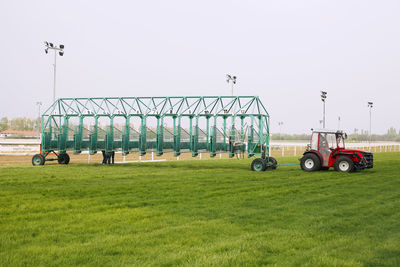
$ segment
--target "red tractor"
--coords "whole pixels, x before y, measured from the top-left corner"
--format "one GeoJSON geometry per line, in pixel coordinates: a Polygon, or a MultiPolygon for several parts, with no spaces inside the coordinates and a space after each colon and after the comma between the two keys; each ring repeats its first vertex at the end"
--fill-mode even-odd
{"type": "Polygon", "coordinates": [[[303,155],[303,156],[300,160],[300,166],[305,171],[327,170],[332,166],[337,171],[350,172],[357,170],[369,168],[373,168],[373,155],[372,153],[359,150],[345,149],[344,139],[348,136],[341,131],[315,130],[312,134],[311,141],[303,155]]]}

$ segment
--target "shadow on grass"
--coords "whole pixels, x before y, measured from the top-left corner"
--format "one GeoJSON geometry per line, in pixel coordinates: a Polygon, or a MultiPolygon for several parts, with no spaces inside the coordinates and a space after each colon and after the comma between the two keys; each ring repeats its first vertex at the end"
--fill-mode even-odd
{"type": "Polygon", "coordinates": [[[216,162],[204,160],[200,162],[189,161],[171,162],[161,162],[149,163],[150,162],[143,163],[128,163],[106,164],[105,165],[98,163],[93,164],[77,163],[70,163],[69,166],[74,167],[88,167],[90,168],[95,167],[114,168],[118,169],[135,168],[152,169],[157,168],[161,168],[165,169],[169,168],[190,169],[190,170],[197,169],[203,169],[207,170],[212,169],[228,169],[230,170],[235,169],[246,170],[250,170],[251,161],[250,160],[243,162],[238,162],[238,164],[232,164],[232,160],[224,160],[224,162],[216,162]]]}

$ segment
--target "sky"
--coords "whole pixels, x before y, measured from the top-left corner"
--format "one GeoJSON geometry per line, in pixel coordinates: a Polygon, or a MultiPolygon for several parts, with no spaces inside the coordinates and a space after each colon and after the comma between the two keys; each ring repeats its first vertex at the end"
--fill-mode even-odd
{"type": "Polygon", "coordinates": [[[385,133],[389,127],[400,128],[400,1],[396,0],[332,0],[277,1],[263,0],[179,1],[175,0],[161,1],[35,1],[1,0],[0,5],[0,117],[38,117],[38,101],[43,102],[42,111],[52,104],[53,92],[53,72],[54,54],[45,54],[44,41],[65,45],[65,55],[57,58],[57,74],[56,97],[66,97],[231,95],[230,85],[226,81],[226,74],[237,75],[237,81],[233,95],[258,95],[271,116],[271,132],[296,133],[309,133],[311,128],[319,128],[322,112],[321,90],[327,91],[326,110],[326,126],[331,129],[341,128],[351,133],[356,129],[369,130],[369,116],[368,101],[374,102],[372,113],[372,133],[385,133]],[[281,129],[277,122],[283,122],[281,129]]]}

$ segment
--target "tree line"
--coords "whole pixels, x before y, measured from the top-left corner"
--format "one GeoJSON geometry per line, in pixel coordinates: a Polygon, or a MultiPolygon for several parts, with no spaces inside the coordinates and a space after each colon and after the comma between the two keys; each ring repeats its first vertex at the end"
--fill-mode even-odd
{"type": "MultiPolygon", "coordinates": [[[[354,129],[354,132],[350,134],[348,132],[348,136],[347,140],[350,141],[360,142],[361,141],[370,141],[368,140],[377,141],[391,141],[400,142],[400,129],[398,132],[394,127],[390,127],[385,134],[373,134],[370,136],[368,131],[364,130],[362,130],[354,129]]],[[[311,136],[310,134],[280,134],[276,133],[272,135],[272,140],[310,140],[311,136]]]]}
{"type": "Polygon", "coordinates": [[[8,129],[17,130],[26,130],[24,131],[40,130],[40,120],[39,118],[35,119],[27,118],[29,117],[17,118],[9,119],[6,117],[2,117],[0,120],[0,131],[3,131],[8,129]]]}

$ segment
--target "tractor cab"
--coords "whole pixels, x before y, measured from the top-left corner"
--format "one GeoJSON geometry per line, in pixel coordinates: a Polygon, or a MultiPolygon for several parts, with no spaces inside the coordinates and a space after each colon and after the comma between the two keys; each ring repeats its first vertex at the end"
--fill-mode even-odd
{"type": "Polygon", "coordinates": [[[341,131],[331,131],[322,130],[318,131],[313,131],[311,139],[311,144],[310,149],[321,155],[322,161],[320,165],[325,166],[329,165],[330,155],[331,157],[332,152],[336,151],[340,149],[345,149],[345,145],[344,140],[347,136],[346,134],[341,131]]]}
{"type": "Polygon", "coordinates": [[[338,171],[350,172],[357,169],[373,168],[373,157],[372,153],[359,150],[350,150],[346,149],[344,139],[347,138],[347,134],[342,131],[333,131],[324,129],[322,130],[314,130],[311,137],[311,141],[303,155],[303,156],[300,160],[300,165],[302,169],[306,171],[327,170],[331,167],[338,171]]]}

